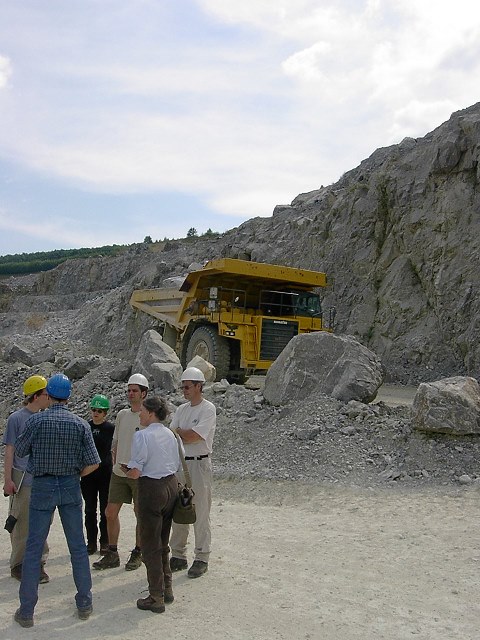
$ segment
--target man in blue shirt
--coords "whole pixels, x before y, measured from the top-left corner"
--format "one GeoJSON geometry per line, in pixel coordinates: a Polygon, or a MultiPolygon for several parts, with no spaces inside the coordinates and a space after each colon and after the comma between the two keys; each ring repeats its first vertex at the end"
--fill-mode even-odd
{"type": "Polygon", "coordinates": [[[32,627],[34,609],[38,599],[38,583],[43,546],[48,534],[54,511],[58,509],[70,553],[74,581],[77,589],[75,598],[79,619],[86,620],[92,612],[91,576],[88,555],[83,532],[82,509],[82,500],[79,477],[87,475],[98,468],[100,460],[93,439],[91,430],[87,422],[67,409],[66,404],[71,393],[71,382],[64,374],[55,374],[48,382],[46,389],[50,399],[50,407],[46,411],[35,414],[26,422],[25,430],[18,438],[15,445],[16,454],[21,457],[29,455],[27,470],[33,477],[29,515],[29,531],[23,563],[20,590],[20,607],[15,614],[15,621],[23,627],[32,627]]]}

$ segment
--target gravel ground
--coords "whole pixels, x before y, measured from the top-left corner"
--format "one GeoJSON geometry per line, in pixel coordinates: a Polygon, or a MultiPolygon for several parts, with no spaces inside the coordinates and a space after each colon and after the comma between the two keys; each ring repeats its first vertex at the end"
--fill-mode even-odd
{"type": "MultiPolygon", "coordinates": [[[[253,378],[253,389],[236,385],[227,386],[217,385],[206,390],[206,396],[216,404],[218,411],[218,422],[215,442],[214,467],[217,478],[290,480],[363,487],[384,486],[454,485],[476,483],[480,456],[480,439],[473,436],[457,437],[421,434],[413,430],[409,405],[414,389],[389,384],[380,396],[381,400],[369,405],[353,402],[345,404],[326,396],[313,396],[307,401],[280,407],[269,406],[264,402],[259,381],[253,378]]],[[[55,346],[56,362],[30,368],[22,364],[0,362],[0,381],[3,391],[0,407],[0,420],[4,423],[9,413],[19,407],[22,401],[21,386],[26,376],[42,371],[48,376],[67,364],[71,358],[89,352],[87,343],[80,340],[71,341],[75,319],[74,312],[62,312],[48,318],[37,332],[20,331],[8,338],[38,348],[48,344],[55,346]]],[[[71,408],[84,417],[89,417],[88,402],[94,393],[104,393],[111,398],[111,419],[126,404],[125,383],[112,381],[108,374],[118,363],[115,359],[102,358],[100,365],[74,384],[71,408]]],[[[170,394],[171,409],[184,400],[180,394],[170,394]]]]}

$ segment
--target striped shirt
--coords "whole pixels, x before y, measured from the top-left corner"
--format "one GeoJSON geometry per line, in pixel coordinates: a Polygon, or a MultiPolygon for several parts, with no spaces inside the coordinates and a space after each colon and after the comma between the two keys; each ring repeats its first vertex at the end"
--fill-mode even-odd
{"type": "Polygon", "coordinates": [[[48,475],[71,475],[78,474],[86,467],[100,462],[90,427],[87,422],[59,403],[52,405],[49,409],[32,415],[26,422],[25,430],[16,440],[15,449],[18,456],[30,455],[27,468],[28,472],[35,476],[48,475]]]}

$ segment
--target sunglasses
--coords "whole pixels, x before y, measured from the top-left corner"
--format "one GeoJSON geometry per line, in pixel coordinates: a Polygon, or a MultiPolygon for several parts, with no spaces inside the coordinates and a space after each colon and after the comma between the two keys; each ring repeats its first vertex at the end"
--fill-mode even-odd
{"type": "Polygon", "coordinates": [[[104,413],[105,411],[101,409],[97,409],[93,408],[92,410],[91,408],[92,413],[104,413]]]}

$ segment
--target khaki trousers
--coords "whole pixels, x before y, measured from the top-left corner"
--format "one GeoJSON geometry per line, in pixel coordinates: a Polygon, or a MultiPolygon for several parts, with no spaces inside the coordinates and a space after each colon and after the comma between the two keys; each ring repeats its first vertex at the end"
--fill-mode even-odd
{"type": "MultiPolygon", "coordinates": [[[[194,559],[208,563],[211,550],[211,538],[210,515],[212,496],[212,467],[210,458],[205,458],[201,460],[186,460],[191,477],[193,489],[195,493],[194,502],[196,510],[196,521],[193,525],[189,525],[173,523],[170,544],[172,557],[187,559],[187,544],[190,526],[193,526],[195,543],[194,550],[194,559]]],[[[181,481],[185,482],[183,471],[177,474],[181,481]]]]}
{"type": "MultiPolygon", "coordinates": [[[[10,497],[10,508],[9,513],[18,519],[10,536],[11,544],[10,567],[11,569],[23,563],[26,541],[28,536],[29,524],[29,509],[31,490],[31,486],[27,486],[22,483],[20,489],[17,493],[10,497]]],[[[13,468],[12,473],[12,478],[17,488],[21,480],[23,472],[13,468]]],[[[42,553],[42,565],[46,562],[49,551],[48,543],[46,541],[42,553]]]]}

